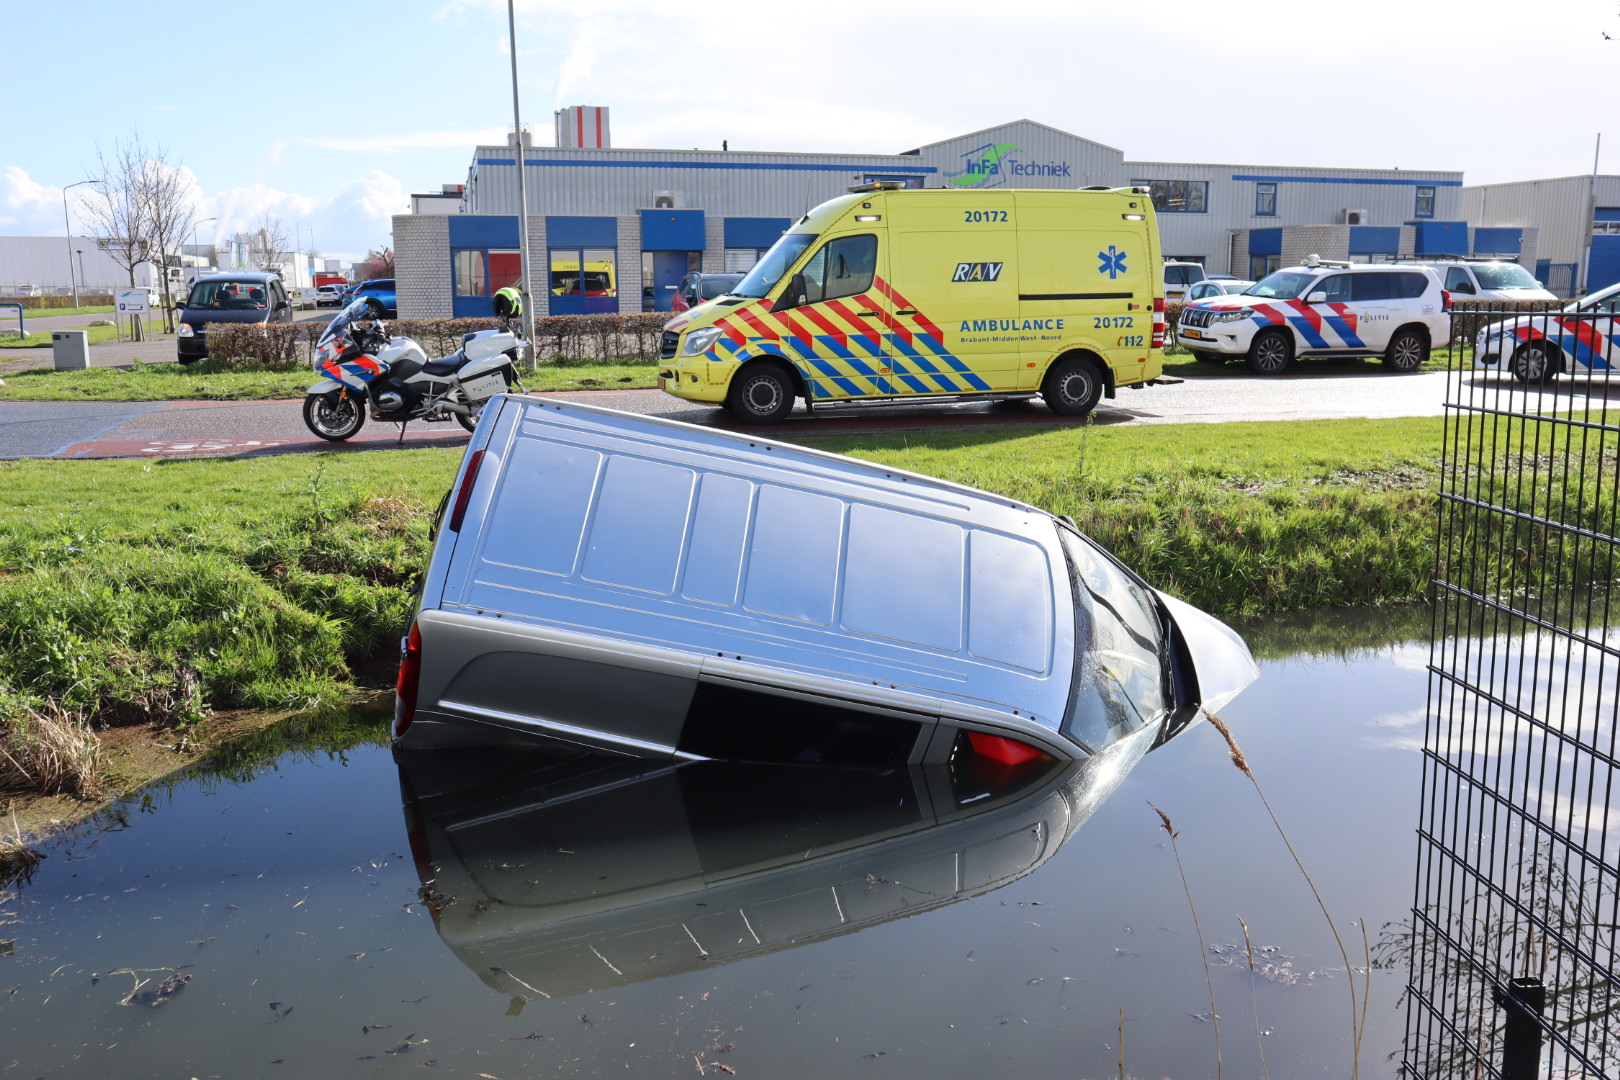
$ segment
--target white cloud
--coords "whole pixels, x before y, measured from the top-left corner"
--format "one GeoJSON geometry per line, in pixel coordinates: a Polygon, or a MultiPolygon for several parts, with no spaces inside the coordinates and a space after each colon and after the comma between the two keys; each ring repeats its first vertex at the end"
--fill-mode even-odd
{"type": "Polygon", "coordinates": [[[481,129],[448,131],[408,132],[380,135],[329,137],[317,136],[301,136],[272,142],[269,158],[271,165],[280,165],[286,149],[303,145],[315,149],[368,154],[387,153],[400,153],[451,148],[470,150],[473,146],[506,143],[507,128],[485,128],[481,129]]]}
{"type": "MultiPolygon", "coordinates": [[[[63,189],[35,183],[21,167],[7,166],[0,170],[0,232],[25,235],[55,235],[56,230],[63,227],[63,189]]],[[[73,191],[72,196],[76,197],[79,191],[73,191]]]]}

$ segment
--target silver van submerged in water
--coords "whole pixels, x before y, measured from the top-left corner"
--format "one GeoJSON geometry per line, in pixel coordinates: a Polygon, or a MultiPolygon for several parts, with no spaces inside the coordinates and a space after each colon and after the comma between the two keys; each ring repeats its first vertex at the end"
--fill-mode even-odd
{"type": "Polygon", "coordinates": [[[1013,766],[1043,754],[1078,759],[1152,725],[1166,737],[1192,721],[1200,704],[1217,709],[1254,679],[1257,670],[1242,639],[1216,619],[1152,589],[1066,521],[1011,499],[853,459],[772,441],[570,402],[501,395],[487,405],[447,504],[402,660],[395,734],[398,749],[525,741],[538,733],[593,749],[644,757],[872,765],[947,761],[962,748],[1013,766]]]}

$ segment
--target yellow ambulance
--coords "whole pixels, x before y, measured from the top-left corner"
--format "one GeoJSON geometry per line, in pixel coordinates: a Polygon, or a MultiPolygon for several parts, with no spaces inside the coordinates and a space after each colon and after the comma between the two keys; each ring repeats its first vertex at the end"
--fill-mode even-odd
{"type": "Polygon", "coordinates": [[[793,226],[731,291],[666,323],[660,346],[660,388],[685,400],[725,405],[745,423],[781,422],[801,397],[809,409],[850,403],[1042,397],[1053,412],[1083,416],[1119,386],[1143,385],[1162,372],[1164,324],[1160,245],[1150,196],[1141,188],[1066,190],[907,190],[882,183],[856,188],[813,209],[793,226]]]}

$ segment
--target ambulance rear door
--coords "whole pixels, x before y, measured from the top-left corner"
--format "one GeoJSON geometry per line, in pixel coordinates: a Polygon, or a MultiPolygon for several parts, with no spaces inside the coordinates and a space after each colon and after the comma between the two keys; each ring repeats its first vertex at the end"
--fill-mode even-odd
{"type": "Polygon", "coordinates": [[[896,394],[965,393],[1015,388],[1018,376],[1017,221],[1012,191],[914,195],[899,191],[883,202],[894,247],[887,293],[894,307],[889,344],[896,394]]]}
{"type": "Polygon", "coordinates": [[[1034,191],[1018,191],[1019,234],[1019,302],[1024,389],[1037,388],[1048,364],[1060,348],[1078,346],[1094,348],[1114,368],[1119,384],[1135,382],[1146,366],[1152,342],[1154,281],[1158,268],[1141,207],[1131,210],[1131,201],[1112,192],[1034,191]]]}

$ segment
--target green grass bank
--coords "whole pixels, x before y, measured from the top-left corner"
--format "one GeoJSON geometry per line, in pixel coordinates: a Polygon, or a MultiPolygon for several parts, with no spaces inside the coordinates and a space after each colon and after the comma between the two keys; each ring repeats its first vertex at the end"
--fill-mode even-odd
{"type": "MultiPolygon", "coordinates": [[[[410,587],[426,562],[430,512],[454,476],[459,448],[190,461],[0,462],[0,728],[6,737],[0,784],[94,793],[98,772],[71,768],[92,728],[151,720],[185,728],[224,708],[298,709],[343,698],[372,666],[373,686],[389,678],[393,651],[413,607],[410,587]]],[[[1157,586],[1230,619],[1293,609],[1396,603],[1425,598],[1435,561],[1439,418],[919,433],[806,439],[805,444],[995,491],[1067,515],[1157,586]]],[[[1543,446],[1539,486],[1505,490],[1515,463],[1508,451],[1471,481],[1480,497],[1506,496],[1530,514],[1559,513],[1612,535],[1614,510],[1600,487],[1589,507],[1570,506],[1543,446]]],[[[1485,565],[1532,575],[1557,536],[1525,530],[1511,535],[1452,535],[1447,550],[1492,552],[1485,565]]],[[[1595,452],[1614,476],[1613,445],[1595,452]]],[[[1543,583],[1522,575],[1528,589],[1579,582],[1543,583]]]]}

